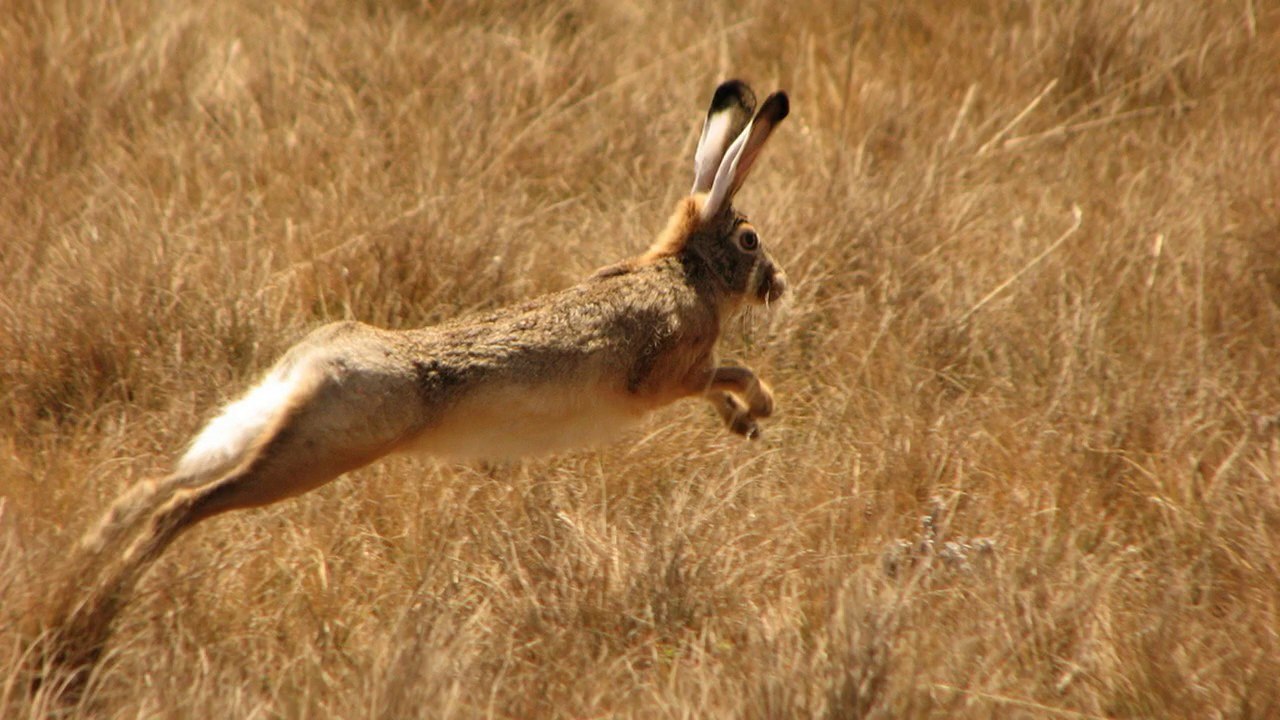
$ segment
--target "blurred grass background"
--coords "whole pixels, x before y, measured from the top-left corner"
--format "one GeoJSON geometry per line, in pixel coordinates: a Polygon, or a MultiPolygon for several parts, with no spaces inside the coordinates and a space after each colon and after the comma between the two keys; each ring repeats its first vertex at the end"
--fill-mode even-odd
{"type": "Polygon", "coordinates": [[[974,0],[963,2],[318,2],[9,0],[0,5],[0,672],[0,716],[73,717],[1275,717],[1280,707],[1280,9],[1267,2],[974,0]],[[625,442],[602,449],[507,465],[442,465],[422,457],[387,460],[294,501],[202,524],[159,562],[123,619],[89,695],[62,710],[22,682],[23,621],[39,609],[69,548],[119,491],[165,470],[194,430],[312,326],[340,318],[408,328],[568,286],[600,266],[644,249],[690,181],[692,152],[709,92],[727,76],[790,92],[794,109],[738,200],[794,283],[788,306],[732,325],[723,348],[772,382],[781,407],[758,444],[731,437],[700,402],[669,408],[625,442]]]}

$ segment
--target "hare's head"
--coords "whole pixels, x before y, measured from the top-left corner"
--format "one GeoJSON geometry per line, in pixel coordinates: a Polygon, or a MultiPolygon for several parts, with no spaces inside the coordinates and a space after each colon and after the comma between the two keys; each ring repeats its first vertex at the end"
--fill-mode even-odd
{"type": "Polygon", "coordinates": [[[720,85],[714,93],[695,154],[695,178],[691,194],[680,201],[667,229],[649,252],[650,257],[682,254],[705,267],[724,294],[734,301],[744,300],[760,304],[776,301],[785,293],[787,285],[785,274],[766,250],[755,227],[731,205],[733,198],[745,180],[773,129],[787,116],[790,107],[784,92],[771,93],[754,115],[755,97],[749,87],[741,81],[731,80],[720,85]]]}

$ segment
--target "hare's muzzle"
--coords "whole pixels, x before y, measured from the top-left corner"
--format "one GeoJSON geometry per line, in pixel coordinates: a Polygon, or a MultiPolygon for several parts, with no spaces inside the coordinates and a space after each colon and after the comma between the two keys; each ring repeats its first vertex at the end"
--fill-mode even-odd
{"type": "Polygon", "coordinates": [[[758,300],[764,304],[775,302],[785,294],[788,285],[785,273],[774,265],[770,263],[761,267],[759,274],[760,278],[756,293],[758,300]]]}

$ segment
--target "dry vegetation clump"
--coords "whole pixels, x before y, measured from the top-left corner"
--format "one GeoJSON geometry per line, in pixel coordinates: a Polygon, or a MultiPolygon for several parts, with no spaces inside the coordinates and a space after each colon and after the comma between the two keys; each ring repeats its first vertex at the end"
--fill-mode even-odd
{"type": "Polygon", "coordinates": [[[1280,714],[1280,68],[1280,12],[1270,3],[1132,2],[584,3],[13,1],[0,7],[0,645],[0,717],[182,717],[1274,717],[1280,714]],[[698,115],[708,90],[729,75],[790,91],[794,110],[740,201],[794,281],[789,305],[734,327],[728,353],[746,358],[776,387],[781,411],[754,445],[729,436],[699,403],[671,409],[626,443],[522,464],[453,466],[412,458],[381,463],[295,501],[202,524],[149,573],[79,704],[64,708],[28,684],[28,632],[69,548],[116,493],[164,470],[194,429],[311,326],[342,317],[407,328],[561,287],[646,245],[688,183],[698,115]]]}

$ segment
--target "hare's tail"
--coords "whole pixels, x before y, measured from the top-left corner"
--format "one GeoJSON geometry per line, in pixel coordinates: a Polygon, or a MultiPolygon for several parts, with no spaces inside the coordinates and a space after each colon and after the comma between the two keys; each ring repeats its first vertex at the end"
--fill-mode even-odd
{"type": "Polygon", "coordinates": [[[206,425],[168,478],[141,481],[122,494],[75,548],[51,604],[54,613],[46,618],[41,640],[43,668],[37,670],[37,685],[50,674],[59,674],[60,693],[78,694],[101,655],[116,617],[128,600],[139,577],[159,554],[188,526],[166,522],[164,510],[191,492],[211,486],[253,464],[290,414],[302,387],[298,375],[275,370],[260,384],[206,425]]]}

